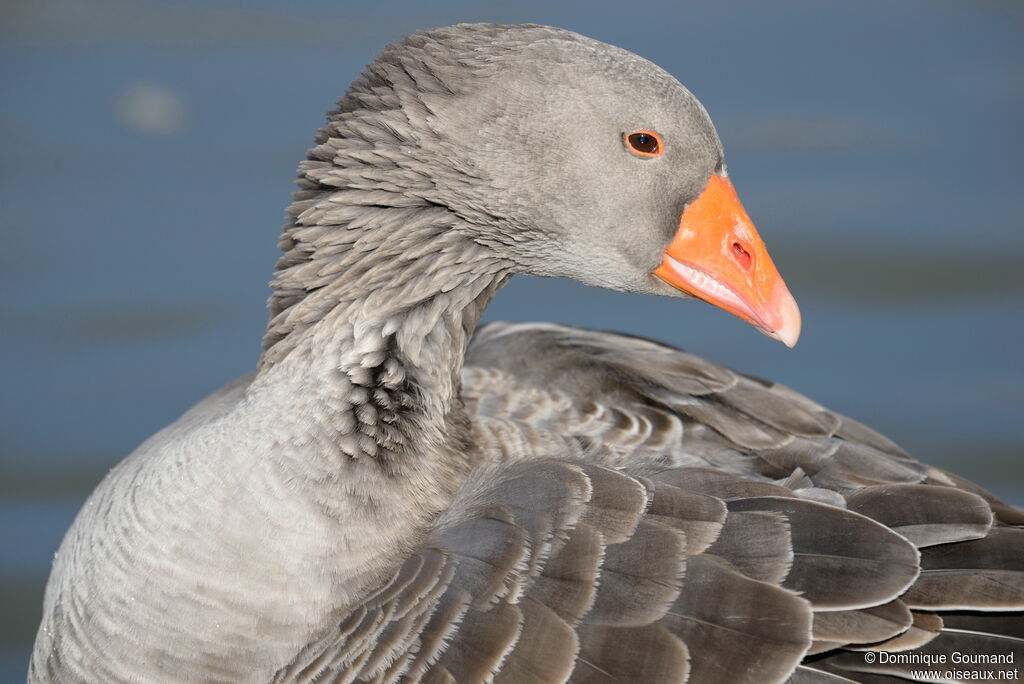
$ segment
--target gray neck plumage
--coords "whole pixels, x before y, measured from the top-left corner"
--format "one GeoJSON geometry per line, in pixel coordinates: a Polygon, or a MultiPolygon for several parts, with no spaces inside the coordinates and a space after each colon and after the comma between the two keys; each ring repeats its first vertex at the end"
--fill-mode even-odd
{"type": "Polygon", "coordinates": [[[326,445],[329,456],[317,465],[303,464],[312,477],[323,477],[350,460],[372,461],[385,475],[409,477],[434,472],[434,479],[458,481],[457,472],[467,470],[473,457],[468,438],[468,425],[459,394],[462,363],[469,340],[484,308],[509,276],[509,266],[469,238],[458,217],[445,208],[420,202],[411,206],[387,206],[385,193],[376,193],[374,205],[360,204],[363,192],[307,188],[298,192],[282,241],[284,250],[273,285],[271,311],[257,380],[285,374],[288,383],[299,382],[315,423],[316,441],[326,445]]]}
{"type": "MultiPolygon", "coordinates": [[[[482,311],[511,273],[511,265],[484,246],[481,231],[471,229],[468,221],[479,222],[465,206],[457,207],[460,188],[481,186],[481,182],[469,183],[473,171],[445,154],[420,99],[433,92],[407,73],[382,63],[368,68],[333,112],[299,170],[299,183],[280,244],[284,253],[278,263],[259,372],[254,386],[272,377],[311,404],[303,410],[314,416],[322,464],[312,477],[330,477],[340,466],[348,472],[403,477],[408,481],[458,482],[459,478],[445,469],[467,470],[471,458],[467,420],[460,398],[460,374],[466,348],[482,311]]],[[[451,94],[438,80],[432,91],[451,94]]]]}

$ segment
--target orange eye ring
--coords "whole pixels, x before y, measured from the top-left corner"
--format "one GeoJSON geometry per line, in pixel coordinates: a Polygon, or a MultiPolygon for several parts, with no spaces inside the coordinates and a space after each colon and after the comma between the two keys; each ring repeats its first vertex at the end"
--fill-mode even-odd
{"type": "Polygon", "coordinates": [[[655,132],[648,130],[639,130],[624,135],[624,140],[627,147],[631,152],[641,157],[649,158],[662,156],[664,153],[664,144],[660,135],[655,132]]]}

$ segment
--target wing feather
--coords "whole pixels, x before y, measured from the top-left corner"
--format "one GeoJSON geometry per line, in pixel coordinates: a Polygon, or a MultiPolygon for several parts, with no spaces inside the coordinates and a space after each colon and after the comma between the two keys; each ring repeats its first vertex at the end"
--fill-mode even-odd
{"type": "Polygon", "coordinates": [[[458,489],[450,506],[424,525],[420,544],[379,586],[343,611],[273,680],[279,682],[685,682],[779,682],[821,684],[899,682],[911,677],[909,666],[865,667],[867,651],[1008,652],[1024,658],[1024,528],[1024,514],[972,483],[914,460],[884,436],[777,384],[742,375],[679,350],[638,338],[550,325],[487,325],[478,332],[467,359],[463,392],[481,462],[458,489]]]}

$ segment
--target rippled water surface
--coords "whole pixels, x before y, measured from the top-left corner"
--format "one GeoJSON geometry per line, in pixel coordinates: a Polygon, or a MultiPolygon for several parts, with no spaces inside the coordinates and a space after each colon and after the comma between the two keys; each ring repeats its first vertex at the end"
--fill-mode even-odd
{"type": "Polygon", "coordinates": [[[920,457],[978,480],[1017,503],[1024,503],[1024,473],[1020,461],[1024,416],[1024,274],[1022,122],[1024,118],[1024,15],[1018,2],[864,1],[551,3],[413,2],[383,4],[97,0],[18,1],[0,7],[0,340],[4,358],[0,400],[0,682],[23,679],[50,558],[85,495],[117,460],[211,389],[252,368],[258,354],[269,277],[294,168],[331,103],[384,44],[412,30],[462,21],[541,22],[570,28],[638,52],[675,74],[703,100],[719,127],[735,184],[804,311],[805,335],[793,352],[707,305],[608,293],[564,281],[518,278],[498,296],[487,317],[561,321],[658,337],[743,370],[781,381],[879,428],[920,457]]]}

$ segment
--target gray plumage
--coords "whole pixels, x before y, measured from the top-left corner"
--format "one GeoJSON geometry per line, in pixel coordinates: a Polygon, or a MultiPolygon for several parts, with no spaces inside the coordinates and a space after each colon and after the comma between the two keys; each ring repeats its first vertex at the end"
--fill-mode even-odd
{"type": "Polygon", "coordinates": [[[677,349],[639,338],[545,324],[475,324],[495,292],[515,272],[567,277],[619,290],[682,296],[652,276],[681,214],[723,162],[717,135],[701,105],[671,76],[635,55],[571,33],[540,26],[462,25],[413,35],[386,48],[339,102],[299,170],[299,188],[288,214],[259,369],[201,402],[114,468],[79,513],[55,560],[29,674],[32,682],[751,682],[832,683],[908,675],[904,668],[865,669],[859,648],[1018,649],[1012,613],[1024,609],[1023,513],[969,483],[912,459],[881,435],[782,386],[737,373],[677,349]],[[651,164],[625,153],[622,132],[655,129],[668,141],[663,163],[651,164]]]}

